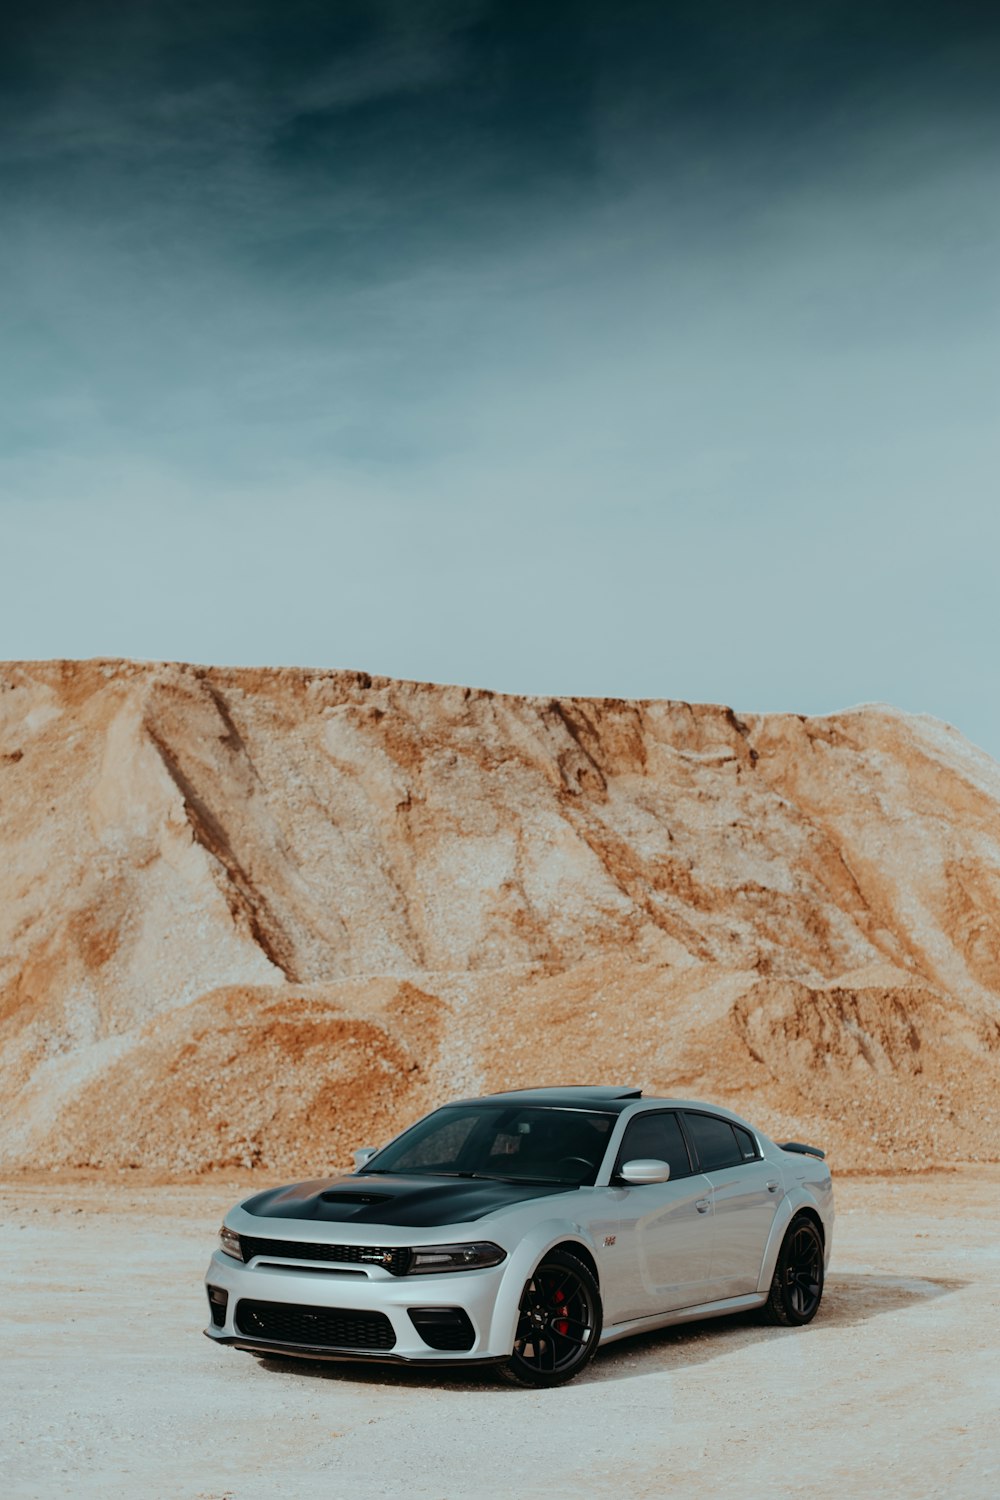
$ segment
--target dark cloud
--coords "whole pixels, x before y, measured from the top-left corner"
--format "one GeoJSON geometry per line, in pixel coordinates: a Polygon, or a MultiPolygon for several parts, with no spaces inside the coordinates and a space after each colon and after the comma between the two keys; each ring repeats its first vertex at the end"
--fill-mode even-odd
{"type": "MultiPolygon", "coordinates": [[[[0,493],[8,547],[32,555],[62,536],[44,610],[28,570],[10,581],[0,604],[11,653],[89,652],[351,662],[373,669],[545,690],[692,694],[761,706],[832,707],[852,697],[884,697],[974,723],[975,679],[989,676],[990,557],[997,555],[995,361],[1000,284],[998,158],[1000,13],[993,4],[758,0],[170,0],[14,0],[0,9],[0,306],[7,358],[0,372],[0,493]],[[566,629],[566,599],[596,600],[593,617],[566,629]],[[228,568],[233,592],[220,610],[210,582],[228,568]],[[188,567],[187,617],[178,619],[173,588],[188,567]],[[280,601],[248,620],[239,600],[280,601]],[[944,557],[948,608],[934,591],[944,557]]],[[[979,737],[1000,744],[998,718],[979,737]]]]}
{"type": "Polygon", "coordinates": [[[551,219],[640,182],[690,197],[692,172],[700,199],[763,196],[822,171],[863,137],[915,114],[923,123],[997,120],[1000,20],[994,8],[970,4],[745,3],[741,0],[547,0],[528,6],[501,0],[289,0],[285,3],[115,3],[111,0],[5,7],[0,38],[0,184],[11,207],[59,194],[67,210],[159,225],[165,234],[259,240],[266,260],[282,242],[287,263],[315,267],[318,247],[378,264],[455,240],[467,251],[478,238],[506,235],[518,213],[551,219]]]}

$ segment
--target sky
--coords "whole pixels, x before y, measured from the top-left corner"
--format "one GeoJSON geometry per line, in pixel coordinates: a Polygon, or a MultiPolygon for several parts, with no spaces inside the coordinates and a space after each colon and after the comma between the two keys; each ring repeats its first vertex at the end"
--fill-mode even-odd
{"type": "Polygon", "coordinates": [[[0,658],[107,656],[342,668],[527,693],[677,698],[816,714],[876,699],[946,719],[1000,759],[997,599],[1000,594],[1000,12],[993,3],[850,0],[492,0],[8,0],[0,20],[0,658]]]}

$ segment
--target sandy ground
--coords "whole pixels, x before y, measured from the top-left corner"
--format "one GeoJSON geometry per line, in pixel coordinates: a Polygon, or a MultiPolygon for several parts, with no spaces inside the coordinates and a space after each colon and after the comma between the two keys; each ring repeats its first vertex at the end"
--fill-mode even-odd
{"type": "Polygon", "coordinates": [[[879,1496],[881,1500],[997,1496],[1000,1486],[1000,1168],[970,1166],[950,1175],[840,1181],[834,1258],[823,1308],[814,1325],[800,1332],[765,1328],[746,1318],[687,1326],[610,1347],[575,1384],[552,1392],[522,1392],[470,1374],[431,1375],[387,1367],[263,1365],[244,1353],[214,1348],[200,1334],[206,1315],[201,1279],[221,1213],[240,1192],[233,1184],[143,1187],[132,1181],[16,1182],[0,1188],[2,1305],[0,1387],[0,1486],[7,1497],[161,1496],[195,1500],[404,1496],[417,1500],[463,1500],[467,1497],[879,1496]]]}

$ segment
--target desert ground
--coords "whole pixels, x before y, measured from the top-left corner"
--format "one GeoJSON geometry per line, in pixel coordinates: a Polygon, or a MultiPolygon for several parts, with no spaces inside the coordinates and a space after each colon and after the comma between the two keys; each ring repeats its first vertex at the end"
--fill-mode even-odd
{"type": "Polygon", "coordinates": [[[167,1186],[135,1173],[88,1177],[42,1174],[9,1178],[0,1189],[3,1300],[0,1425],[4,1494],[15,1498],[175,1496],[180,1500],[272,1500],[273,1496],[478,1500],[545,1497],[844,1497],[877,1494],[881,1500],[992,1500],[1000,1491],[1000,1166],[971,1164],[946,1174],[841,1178],[832,1264],[821,1314],[805,1331],[768,1328],[747,1317],[684,1326],[609,1347],[567,1388],[535,1393],[500,1385],[480,1373],[430,1373],[375,1366],[258,1362],[247,1354],[215,1348],[199,1332],[207,1317],[201,1280],[221,1214],[248,1189],[249,1177],[167,1186]]]}

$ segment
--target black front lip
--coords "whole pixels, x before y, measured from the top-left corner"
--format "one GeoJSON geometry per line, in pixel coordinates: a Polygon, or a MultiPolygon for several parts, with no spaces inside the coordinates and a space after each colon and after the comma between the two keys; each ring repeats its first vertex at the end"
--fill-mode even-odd
{"type": "Polygon", "coordinates": [[[388,1363],[437,1368],[462,1365],[496,1365],[504,1362],[504,1356],[430,1358],[405,1356],[399,1354],[333,1350],[328,1346],[290,1345],[248,1338],[242,1335],[217,1336],[206,1329],[202,1333],[214,1343],[254,1352],[301,1358],[312,1361],[323,1360],[334,1362],[388,1363]]]}

